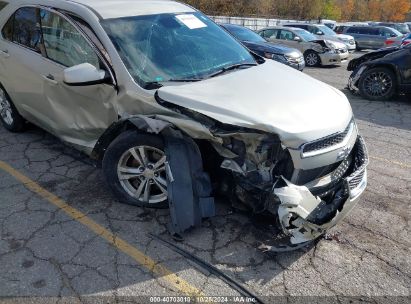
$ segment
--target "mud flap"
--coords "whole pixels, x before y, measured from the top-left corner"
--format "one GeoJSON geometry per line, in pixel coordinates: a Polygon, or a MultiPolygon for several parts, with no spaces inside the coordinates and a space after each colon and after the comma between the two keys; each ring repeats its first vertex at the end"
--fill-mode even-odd
{"type": "Polygon", "coordinates": [[[207,218],[215,216],[215,204],[214,197],[211,196],[212,192],[210,177],[203,169],[202,157],[199,149],[195,142],[191,139],[183,136],[180,132],[174,132],[173,136],[165,136],[165,150],[168,161],[167,166],[168,192],[169,204],[172,222],[169,227],[171,234],[180,238],[183,232],[191,228],[200,226],[203,218],[207,218]]]}

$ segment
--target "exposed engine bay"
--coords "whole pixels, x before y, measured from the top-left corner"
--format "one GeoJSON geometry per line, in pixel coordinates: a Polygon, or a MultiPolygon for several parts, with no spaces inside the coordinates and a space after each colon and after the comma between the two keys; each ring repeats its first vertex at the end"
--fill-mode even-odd
{"type": "Polygon", "coordinates": [[[354,206],[360,194],[364,191],[367,181],[366,167],[368,163],[367,151],[363,139],[359,136],[353,121],[344,132],[304,145],[301,152],[304,157],[312,157],[318,152],[339,148],[338,160],[316,169],[302,170],[295,168],[291,150],[284,146],[277,135],[255,130],[223,124],[202,114],[167,102],[156,96],[157,101],[164,106],[199,122],[208,129],[212,136],[210,140],[194,139],[180,128],[158,117],[136,116],[127,119],[134,125],[145,132],[163,135],[167,157],[168,198],[171,216],[170,232],[178,238],[182,238],[185,231],[201,225],[202,219],[213,217],[215,213],[215,197],[224,197],[229,200],[234,208],[245,210],[250,214],[266,214],[272,219],[272,223],[282,230],[285,240],[278,246],[274,244],[267,245],[268,250],[292,250],[315,240],[340,221],[354,206]]]}

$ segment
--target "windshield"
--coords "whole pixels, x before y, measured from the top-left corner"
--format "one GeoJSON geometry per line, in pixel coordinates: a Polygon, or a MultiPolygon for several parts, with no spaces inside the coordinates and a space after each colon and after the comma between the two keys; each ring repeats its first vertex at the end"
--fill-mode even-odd
{"type": "Polygon", "coordinates": [[[399,31],[400,33],[405,34],[409,33],[410,31],[407,25],[405,24],[397,24],[395,28],[395,29],[399,31]]]}
{"type": "Polygon", "coordinates": [[[299,29],[295,29],[294,32],[301,38],[305,41],[311,41],[318,40],[318,38],[309,32],[305,30],[299,29]]]}
{"type": "Polygon", "coordinates": [[[390,30],[394,33],[399,37],[399,36],[403,36],[403,34],[401,32],[394,28],[390,28],[390,30]]]}
{"type": "Polygon", "coordinates": [[[239,40],[241,41],[258,42],[266,42],[266,40],[259,35],[254,32],[253,31],[246,28],[239,27],[233,26],[229,26],[225,27],[229,32],[239,40]]]}
{"type": "Polygon", "coordinates": [[[102,24],[116,48],[130,73],[137,83],[144,87],[151,83],[184,80],[199,80],[225,67],[237,64],[255,63],[254,59],[247,49],[241,45],[238,41],[201,13],[193,13],[191,14],[164,14],[141,16],[104,20],[102,24]]]}
{"type": "Polygon", "coordinates": [[[318,28],[325,34],[323,35],[330,36],[335,36],[337,35],[333,30],[328,27],[324,25],[319,25],[318,28]]]}

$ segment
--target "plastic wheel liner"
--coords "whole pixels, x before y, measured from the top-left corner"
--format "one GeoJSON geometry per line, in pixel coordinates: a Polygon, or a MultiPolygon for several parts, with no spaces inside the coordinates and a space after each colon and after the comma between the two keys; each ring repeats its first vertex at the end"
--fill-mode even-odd
{"type": "Polygon", "coordinates": [[[214,199],[211,195],[212,189],[210,178],[208,174],[203,170],[201,154],[197,145],[192,139],[184,136],[178,131],[174,131],[172,136],[165,136],[165,148],[168,161],[166,165],[167,170],[168,188],[168,195],[170,211],[172,222],[169,228],[171,233],[178,238],[185,231],[190,228],[200,226],[203,218],[213,217],[215,214],[215,208],[214,199]]]}

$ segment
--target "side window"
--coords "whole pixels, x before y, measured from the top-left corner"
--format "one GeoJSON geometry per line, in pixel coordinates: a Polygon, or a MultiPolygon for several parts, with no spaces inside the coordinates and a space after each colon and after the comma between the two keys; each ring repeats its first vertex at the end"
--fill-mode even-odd
{"type": "Polygon", "coordinates": [[[14,16],[13,29],[13,34],[12,41],[36,51],[36,52],[40,52],[41,36],[40,28],[38,20],[38,9],[33,7],[25,7],[27,8],[22,8],[17,11],[14,16]]]}
{"type": "Polygon", "coordinates": [[[368,34],[371,35],[380,35],[380,32],[378,28],[369,28],[368,30],[368,34]]]}
{"type": "Polygon", "coordinates": [[[356,28],[351,27],[349,29],[348,27],[347,33],[353,33],[357,34],[358,32],[354,29],[356,28]]]}
{"type": "Polygon", "coordinates": [[[2,30],[2,34],[3,38],[9,41],[12,41],[13,39],[13,29],[14,17],[14,13],[10,18],[5,25],[2,30]]]}
{"type": "Polygon", "coordinates": [[[83,63],[89,63],[100,69],[100,63],[99,58],[92,47],[89,44],[85,38],[76,29],[71,23],[64,18],[56,14],[46,10],[41,10],[40,14],[43,36],[45,50],[48,58],[67,67],[71,67],[83,63]]]}
{"type": "Polygon", "coordinates": [[[269,29],[270,30],[265,30],[264,33],[264,38],[271,39],[269,38],[273,39],[276,39],[277,37],[277,30],[269,29]]]}
{"type": "Polygon", "coordinates": [[[294,40],[295,36],[291,31],[283,30],[281,30],[280,39],[283,40],[294,40]]]}

